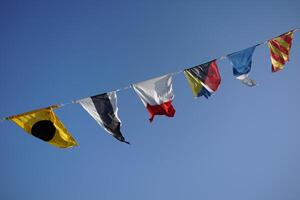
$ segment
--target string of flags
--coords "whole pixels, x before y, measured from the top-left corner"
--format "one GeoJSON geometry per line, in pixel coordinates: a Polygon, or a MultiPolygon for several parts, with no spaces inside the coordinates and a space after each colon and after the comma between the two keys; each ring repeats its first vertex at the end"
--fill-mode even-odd
{"type": "MultiPolygon", "coordinates": [[[[218,69],[217,60],[228,59],[231,64],[234,76],[247,86],[252,87],[256,86],[256,81],[249,77],[252,65],[252,60],[253,54],[257,46],[267,44],[270,50],[271,68],[272,72],[276,72],[283,69],[289,58],[294,33],[300,29],[294,29],[256,45],[227,55],[193,67],[137,83],[132,84],[129,86],[113,91],[72,101],[72,103],[79,104],[92,116],[99,125],[115,138],[121,142],[130,144],[124,137],[121,131],[121,121],[118,116],[117,95],[119,91],[132,88],[140,99],[148,111],[150,116],[149,120],[151,123],[156,115],[163,115],[174,118],[176,111],[172,104],[174,99],[173,82],[173,76],[182,73],[184,74],[191,89],[194,97],[199,97],[203,96],[208,99],[213,94],[217,91],[221,83],[221,76],[218,69]]],[[[4,118],[2,120],[10,120],[22,128],[25,132],[54,146],[62,148],[67,148],[77,146],[78,144],[53,111],[67,104],[60,104],[51,106],[4,118]]]]}

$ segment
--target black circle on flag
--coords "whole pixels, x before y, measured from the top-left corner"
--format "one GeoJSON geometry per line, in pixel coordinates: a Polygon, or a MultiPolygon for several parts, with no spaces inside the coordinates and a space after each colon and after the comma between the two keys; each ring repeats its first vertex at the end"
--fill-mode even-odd
{"type": "Polygon", "coordinates": [[[48,120],[43,120],[35,123],[32,127],[31,131],[32,135],[42,140],[47,142],[51,140],[54,137],[56,130],[55,126],[54,126],[52,121],[48,120]]]}

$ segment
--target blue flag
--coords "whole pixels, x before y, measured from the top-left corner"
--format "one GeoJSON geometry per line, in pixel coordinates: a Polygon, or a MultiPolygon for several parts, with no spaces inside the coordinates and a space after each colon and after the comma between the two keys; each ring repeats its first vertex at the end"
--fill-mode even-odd
{"type": "Polygon", "coordinates": [[[228,55],[227,56],[227,57],[230,61],[233,67],[233,75],[243,83],[247,85],[248,86],[252,87],[256,85],[256,82],[248,77],[250,70],[251,72],[252,58],[253,54],[256,47],[257,46],[254,46],[228,55]]]}

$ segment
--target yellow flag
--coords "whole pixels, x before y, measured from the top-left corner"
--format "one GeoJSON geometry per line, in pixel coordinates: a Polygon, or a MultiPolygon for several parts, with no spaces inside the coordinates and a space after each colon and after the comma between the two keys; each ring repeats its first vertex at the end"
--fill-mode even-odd
{"type": "Polygon", "coordinates": [[[184,70],[184,73],[192,90],[194,96],[197,97],[198,97],[201,90],[202,90],[203,86],[200,79],[197,78],[192,75],[188,70],[184,70]]]}
{"type": "Polygon", "coordinates": [[[49,106],[51,107],[36,110],[25,113],[18,115],[12,116],[7,118],[15,123],[22,128],[28,133],[36,137],[57,147],[64,148],[72,147],[78,145],[72,136],[60,121],[53,111],[53,109],[60,107],[58,106],[49,106]]]}

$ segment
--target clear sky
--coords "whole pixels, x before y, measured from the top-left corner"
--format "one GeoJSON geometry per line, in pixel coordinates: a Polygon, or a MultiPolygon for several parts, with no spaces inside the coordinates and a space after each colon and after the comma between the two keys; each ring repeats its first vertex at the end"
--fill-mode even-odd
{"type": "MultiPolygon", "coordinates": [[[[78,105],[72,104],[55,111],[57,115],[79,143],[79,147],[68,149],[56,148],[27,134],[19,127],[8,121],[0,123],[0,199],[10,200],[21,199],[40,200],[65,199],[112,200],[117,199],[140,200],[168,199],[177,200],[187,199],[192,200],[300,200],[300,127],[299,118],[300,104],[299,85],[300,63],[300,32],[295,33],[290,60],[283,71],[272,73],[268,46],[259,46],[254,53],[251,75],[259,84],[256,88],[247,88],[232,76],[232,69],[227,59],[218,62],[222,78],[221,86],[216,94],[207,100],[203,97],[195,100],[185,78],[182,74],[175,77],[173,86],[175,94],[174,105],[176,112],[175,118],[157,117],[150,125],[148,112],[132,90],[118,92],[119,115],[123,123],[122,132],[131,145],[120,143],[109,135],[78,105]]],[[[47,0],[30,0],[26,1],[0,0],[0,86],[1,94],[0,115],[3,117],[79,98],[110,91],[130,84],[209,61],[214,58],[240,50],[300,26],[300,0],[206,1],[147,1],[47,0]]]]}

